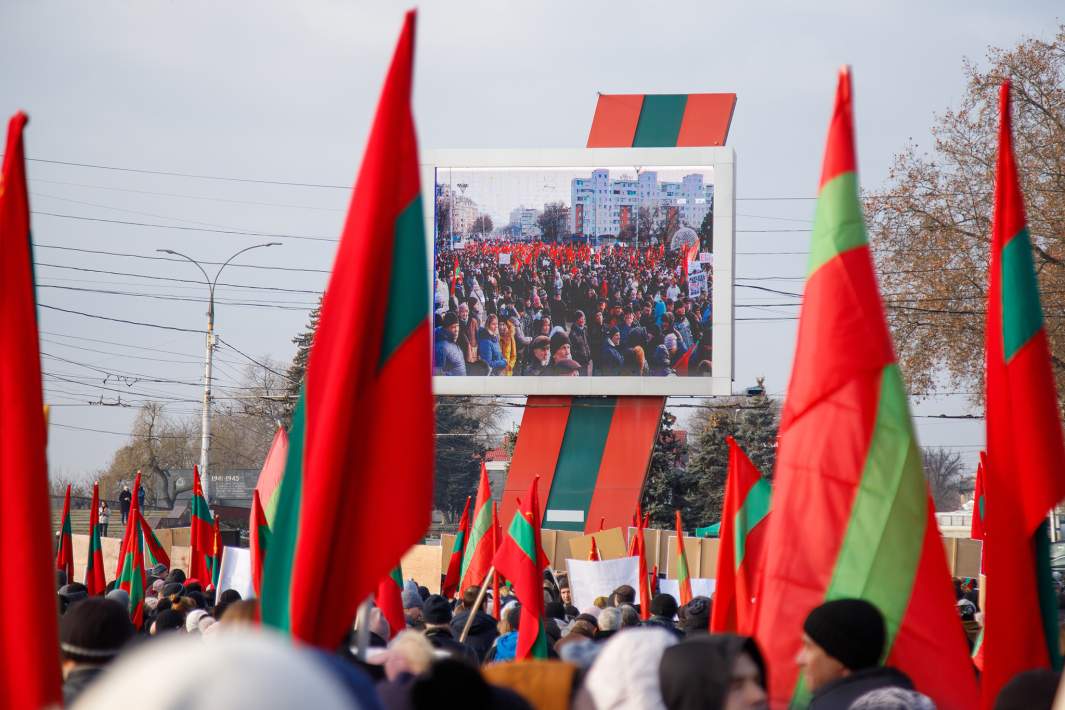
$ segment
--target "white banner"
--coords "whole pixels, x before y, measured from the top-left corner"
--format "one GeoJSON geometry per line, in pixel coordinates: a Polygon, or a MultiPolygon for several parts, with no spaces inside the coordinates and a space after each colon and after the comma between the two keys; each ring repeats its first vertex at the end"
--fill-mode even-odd
{"type": "Polygon", "coordinates": [[[634,588],[637,594],[636,603],[641,604],[639,578],[638,557],[623,557],[605,561],[567,560],[569,583],[574,606],[581,610],[593,605],[595,599],[600,596],[607,597],[620,586],[628,585],[634,588]]]}
{"type": "MultiPolygon", "coordinates": [[[[691,584],[693,597],[699,596],[712,597],[714,591],[716,587],[716,580],[709,578],[691,578],[691,584]]],[[[659,592],[672,595],[679,603],[679,587],[677,579],[660,579],[658,583],[659,585],[659,592]]]]}
{"type": "Polygon", "coordinates": [[[498,253],[498,263],[501,265],[509,265],[511,262],[511,253],[498,253]]]}
{"type": "Polygon", "coordinates": [[[695,298],[700,296],[707,291],[707,273],[700,271],[698,272],[693,272],[689,274],[688,283],[689,296],[695,298]]]}
{"type": "Polygon", "coordinates": [[[252,582],[251,569],[250,550],[245,548],[228,547],[224,547],[220,568],[217,595],[228,589],[236,589],[244,600],[255,596],[252,582]]]}
{"type": "Polygon", "coordinates": [[[713,252],[700,252],[699,257],[699,262],[713,265],[713,252]]]}

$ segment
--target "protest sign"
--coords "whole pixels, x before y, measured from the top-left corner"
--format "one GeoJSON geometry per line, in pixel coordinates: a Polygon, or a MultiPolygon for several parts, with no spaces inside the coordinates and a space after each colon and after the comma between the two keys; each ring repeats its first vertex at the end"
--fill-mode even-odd
{"type": "MultiPolygon", "coordinates": [[[[705,578],[690,578],[693,598],[697,596],[711,597],[716,587],[716,580],[705,578]]],[[[659,592],[669,594],[679,601],[679,591],[677,579],[659,579],[659,592]]]]}
{"type": "Polygon", "coordinates": [[[636,602],[640,604],[639,591],[638,557],[624,557],[615,559],[595,562],[568,558],[568,577],[573,603],[579,610],[593,605],[595,598],[602,596],[608,596],[621,585],[628,585],[634,588],[637,594],[636,602]]]}
{"type": "Polygon", "coordinates": [[[693,298],[701,297],[703,293],[707,291],[708,273],[699,271],[690,273],[688,281],[689,295],[693,298]]]}
{"type": "Polygon", "coordinates": [[[625,540],[620,527],[610,529],[575,537],[569,540],[569,556],[574,559],[587,560],[590,554],[593,536],[595,540],[601,561],[625,556],[627,550],[625,540]]]}
{"type": "Polygon", "coordinates": [[[511,254],[507,253],[500,253],[498,256],[498,263],[501,265],[509,265],[511,261],[511,254]]]}
{"type": "Polygon", "coordinates": [[[250,551],[246,548],[227,547],[223,548],[222,562],[220,568],[217,589],[218,594],[228,589],[233,589],[240,593],[241,597],[245,599],[256,596],[252,582],[250,551]]]}

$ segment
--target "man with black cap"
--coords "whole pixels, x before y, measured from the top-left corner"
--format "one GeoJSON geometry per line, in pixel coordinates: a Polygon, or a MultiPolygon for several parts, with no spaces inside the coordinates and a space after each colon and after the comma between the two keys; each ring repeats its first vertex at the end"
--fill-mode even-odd
{"type": "Polygon", "coordinates": [[[74,603],[60,621],[60,646],[64,679],[62,690],[64,705],[69,707],[82,692],[90,685],[133,635],[134,631],[126,609],[114,601],[98,597],[90,597],[74,603]]]}
{"type": "MultiPolygon", "coordinates": [[[[478,608],[471,625],[465,643],[475,651],[479,659],[483,660],[488,651],[499,634],[496,620],[491,616],[478,608]]],[[[463,592],[460,609],[454,616],[450,625],[453,637],[457,639],[460,636],[480,591],[480,586],[470,586],[463,592]]]]}
{"type": "Polygon", "coordinates": [[[424,634],[434,648],[447,653],[453,658],[471,663],[475,667],[479,665],[479,658],[476,652],[467,645],[456,640],[451,630],[452,613],[450,604],[443,596],[434,594],[429,596],[423,604],[422,613],[425,626],[424,634]]]}
{"type": "Polygon", "coordinates": [[[433,359],[434,375],[457,376],[466,376],[466,366],[463,354],[457,343],[460,327],[458,316],[453,311],[449,311],[442,317],[442,325],[435,330],[434,337],[434,355],[433,359]]]}
{"type": "Polygon", "coordinates": [[[847,710],[856,699],[873,690],[890,687],[913,689],[913,685],[908,676],[893,668],[879,666],[886,639],[884,619],[879,610],[867,601],[859,599],[840,599],[827,602],[811,611],[803,625],[802,648],[796,660],[800,668],[806,689],[814,694],[808,710],[847,710]]]}
{"type": "Polygon", "coordinates": [[[520,367],[520,376],[538,376],[545,374],[550,358],[549,354],[551,341],[548,337],[541,335],[537,335],[531,342],[525,357],[520,367]]]}
{"type": "Polygon", "coordinates": [[[674,619],[678,610],[678,605],[673,595],[662,593],[653,597],[650,603],[651,616],[644,625],[661,627],[680,638],[684,635],[676,626],[674,619]]]}
{"type": "Polygon", "coordinates": [[[610,327],[606,332],[606,337],[604,341],[600,358],[598,362],[598,374],[605,376],[615,376],[620,375],[622,366],[624,363],[624,357],[618,348],[621,341],[621,336],[617,327],[610,327]]]}

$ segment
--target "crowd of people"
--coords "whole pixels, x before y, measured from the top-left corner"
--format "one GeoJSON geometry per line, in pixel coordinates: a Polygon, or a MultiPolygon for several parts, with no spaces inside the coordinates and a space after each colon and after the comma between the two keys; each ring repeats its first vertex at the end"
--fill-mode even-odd
{"type": "Polygon", "coordinates": [[[661,246],[636,247],[618,246],[592,247],[536,243],[476,242],[464,248],[437,253],[434,298],[434,374],[446,376],[710,376],[712,365],[712,302],[709,285],[694,296],[690,294],[683,250],[671,250],[661,246]]]}
{"type": "MultiPolygon", "coordinates": [[[[713,598],[697,597],[681,607],[671,594],[654,594],[643,622],[634,588],[622,585],[583,610],[575,608],[565,572],[545,572],[543,588],[549,659],[515,661],[522,609],[505,587],[498,605],[476,586],[449,600],[408,579],[403,589],[404,629],[392,629],[381,610],[373,606],[365,616],[365,630],[354,624],[347,638],[331,653],[294,645],[260,626],[258,602],[226,589],[217,598],[198,581],[160,565],[153,568],[147,580],[143,631],[137,632],[129,620],[127,592],[114,588],[102,597],[88,597],[84,586],[59,577],[60,643],[64,677],[64,704],[78,708],[124,707],[133,698],[151,698],[150,706],[164,709],[296,707],[399,710],[441,707],[526,709],[543,708],[673,710],[763,710],[768,707],[766,661],[753,638],[707,632],[713,598]]],[[[875,606],[860,599],[837,599],[811,610],[802,627],[802,649],[795,660],[813,710],[935,710],[931,699],[915,690],[907,675],[882,663],[888,637],[884,618],[875,606]]],[[[995,710],[1051,708],[1059,676],[1047,670],[1020,674],[1000,693],[995,710]]],[[[973,642],[979,634],[978,594],[970,581],[955,582],[960,621],[973,642]]]]}

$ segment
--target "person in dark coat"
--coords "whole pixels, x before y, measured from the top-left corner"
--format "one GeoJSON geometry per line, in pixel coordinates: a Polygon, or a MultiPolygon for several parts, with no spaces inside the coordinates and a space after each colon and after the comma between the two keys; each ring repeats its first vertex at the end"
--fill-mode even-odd
{"type": "Polygon", "coordinates": [[[522,361],[519,368],[519,375],[524,376],[539,376],[545,374],[550,361],[550,339],[545,336],[537,336],[532,340],[522,361]]]}
{"type": "Polygon", "coordinates": [[[128,486],[123,486],[123,489],[119,496],[120,509],[121,515],[121,521],[122,525],[126,525],[131,506],[132,496],[128,486]]]}
{"type": "Polygon", "coordinates": [[[145,488],[141,485],[137,490],[137,495],[138,505],[139,509],[143,512],[144,507],[145,495],[145,488]]]}
{"type": "Polygon", "coordinates": [[[615,327],[608,330],[606,339],[604,341],[599,362],[597,362],[597,370],[596,374],[604,376],[617,376],[621,374],[621,370],[624,363],[624,357],[617,347],[621,341],[620,331],[615,327]]]}
{"type": "Polygon", "coordinates": [[[457,641],[450,626],[452,619],[452,613],[450,605],[442,595],[430,595],[423,604],[422,614],[425,625],[424,635],[436,649],[447,652],[454,659],[467,662],[475,667],[479,665],[480,659],[475,651],[468,644],[457,641]]]}
{"type": "Polygon", "coordinates": [[[913,690],[912,680],[896,669],[879,665],[886,639],[884,619],[880,611],[867,601],[859,599],[839,599],[822,604],[811,611],[803,625],[802,647],[797,659],[806,686],[813,694],[808,710],[848,710],[855,700],[871,691],[883,688],[896,687],[913,690]]]}
{"type": "Polygon", "coordinates": [[[764,710],[768,707],[765,662],[754,640],[747,637],[728,634],[689,638],[664,650],[659,667],[659,682],[664,705],[669,710],[764,710]]]}
{"type": "Polygon", "coordinates": [[[584,369],[583,374],[588,374],[587,367],[591,359],[591,352],[586,323],[586,318],[583,311],[577,310],[574,315],[574,321],[569,333],[569,337],[571,348],[571,358],[581,364],[584,369]]]}
{"type": "MultiPolygon", "coordinates": [[[[479,609],[474,617],[464,643],[475,651],[478,660],[482,661],[498,635],[497,622],[493,617],[479,609]]],[[[472,586],[463,591],[462,607],[452,618],[450,626],[454,638],[459,639],[480,589],[476,586],[472,586]]]]}
{"type": "Polygon", "coordinates": [[[90,597],[73,604],[60,621],[60,649],[64,679],[62,688],[64,705],[70,707],[80,694],[96,680],[134,634],[127,609],[116,601],[99,597],[90,597]]]}
{"type": "Polygon", "coordinates": [[[457,376],[464,376],[466,372],[466,366],[462,351],[457,344],[457,340],[460,328],[457,316],[450,311],[443,316],[441,327],[437,328],[434,334],[434,375],[457,376]]]}
{"type": "Polygon", "coordinates": [[[672,633],[680,639],[684,634],[676,626],[674,621],[678,608],[677,602],[671,594],[660,594],[653,597],[650,603],[651,616],[644,624],[648,626],[658,626],[672,633]]]}

